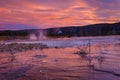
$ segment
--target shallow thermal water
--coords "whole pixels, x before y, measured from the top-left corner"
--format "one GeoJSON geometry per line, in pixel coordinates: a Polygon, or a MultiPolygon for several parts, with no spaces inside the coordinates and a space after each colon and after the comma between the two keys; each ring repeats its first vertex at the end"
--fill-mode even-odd
{"type": "MultiPolygon", "coordinates": [[[[79,51],[79,48],[75,46],[71,47],[59,48],[52,48],[40,50],[32,50],[23,52],[19,52],[14,55],[14,59],[13,57],[12,59],[10,53],[4,52],[3,54],[1,51],[0,56],[0,80],[120,80],[120,43],[108,43],[106,44],[101,44],[91,45],[91,47],[85,50],[88,51],[90,48],[90,56],[102,56],[105,58],[101,65],[100,65],[96,59],[92,60],[92,64],[94,64],[94,68],[95,69],[91,69],[92,67],[88,67],[88,61],[81,58],[79,55],[73,53],[79,51]]],[[[84,49],[86,45],[82,45],[78,47],[80,47],[84,49]]]]}

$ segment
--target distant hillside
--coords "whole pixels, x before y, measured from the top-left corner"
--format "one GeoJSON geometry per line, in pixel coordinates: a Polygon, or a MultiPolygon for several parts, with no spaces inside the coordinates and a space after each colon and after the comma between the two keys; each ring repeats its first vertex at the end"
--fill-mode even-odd
{"type": "Polygon", "coordinates": [[[67,27],[59,28],[55,28],[47,29],[47,33],[49,33],[46,35],[51,36],[55,36],[53,37],[57,36],[55,37],[61,36],[65,36],[69,37],[76,36],[98,36],[113,35],[120,35],[120,21],[119,23],[109,24],[104,23],[102,24],[96,24],[84,26],[75,26],[67,27]]]}
{"type": "Polygon", "coordinates": [[[39,32],[42,31],[44,33],[45,33],[46,36],[51,37],[68,37],[79,36],[77,37],[84,36],[99,36],[114,35],[120,35],[120,21],[119,23],[109,24],[105,23],[101,24],[96,24],[84,26],[72,26],[68,27],[70,26],[66,27],[56,28],[42,29],[44,30],[38,29],[25,30],[21,30],[11,31],[13,30],[0,31],[0,36],[5,36],[12,37],[16,38],[14,37],[16,36],[22,37],[29,38],[25,36],[29,36],[31,34],[36,34],[34,35],[39,36],[39,32]]]}

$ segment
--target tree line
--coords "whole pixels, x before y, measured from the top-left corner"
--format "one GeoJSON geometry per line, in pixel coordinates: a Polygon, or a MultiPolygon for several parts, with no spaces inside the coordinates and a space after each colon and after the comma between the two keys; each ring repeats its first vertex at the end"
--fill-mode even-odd
{"type": "MultiPolygon", "coordinates": [[[[119,23],[109,24],[104,23],[102,24],[98,24],[83,26],[69,26],[71,27],[67,26],[69,27],[54,28],[44,29],[43,31],[45,34],[45,36],[50,37],[73,37],[77,36],[75,37],[88,36],[99,36],[114,35],[120,35],[120,21],[119,23]]],[[[32,29],[30,30],[17,30],[11,31],[13,30],[0,31],[0,37],[2,36],[6,36],[10,38],[10,37],[13,38],[11,37],[15,38],[19,38],[15,36],[24,37],[27,39],[29,37],[25,37],[28,36],[32,33],[39,34],[38,32],[42,30],[40,29],[32,29]]],[[[36,36],[37,38],[37,35],[36,36]]]]}

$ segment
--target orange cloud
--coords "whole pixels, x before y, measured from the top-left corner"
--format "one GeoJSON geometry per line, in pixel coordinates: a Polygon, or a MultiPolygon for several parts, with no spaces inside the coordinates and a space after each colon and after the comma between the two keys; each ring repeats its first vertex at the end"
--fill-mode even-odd
{"type": "Polygon", "coordinates": [[[85,25],[90,24],[107,22],[109,23],[113,22],[117,22],[120,21],[120,9],[116,8],[115,7],[112,3],[114,2],[118,4],[116,4],[117,7],[119,2],[116,2],[116,0],[112,2],[106,3],[107,0],[99,1],[89,0],[55,0],[51,1],[47,0],[23,0],[17,1],[19,0],[13,0],[9,2],[9,0],[1,0],[0,3],[0,24],[27,24],[32,25],[38,28],[58,27],[64,26],[85,25]]]}

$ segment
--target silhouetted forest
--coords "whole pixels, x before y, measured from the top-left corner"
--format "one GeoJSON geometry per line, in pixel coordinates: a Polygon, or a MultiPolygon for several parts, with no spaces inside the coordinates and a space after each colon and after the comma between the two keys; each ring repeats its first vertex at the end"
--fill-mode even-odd
{"type": "MultiPolygon", "coordinates": [[[[70,26],[58,28],[55,28],[43,29],[43,32],[45,32],[45,35],[49,37],[70,37],[77,36],[75,37],[86,36],[99,36],[114,35],[120,35],[120,21],[119,23],[109,24],[105,23],[101,24],[96,24],[84,26],[70,26]]],[[[15,30],[17,31],[13,30],[15,31],[12,30],[0,31],[0,36],[4,36],[17,38],[14,36],[23,37],[26,39],[29,38],[25,36],[29,36],[32,32],[33,33],[37,34],[40,30],[41,32],[41,29],[32,29],[30,30],[15,30]]]]}
{"type": "Polygon", "coordinates": [[[103,23],[105,24],[98,24],[83,26],[75,26],[67,27],[59,28],[55,28],[47,29],[47,35],[50,36],[58,37],[59,35],[59,37],[62,36],[70,37],[75,36],[99,36],[114,35],[120,35],[120,23],[111,24],[107,24],[103,23]]]}

